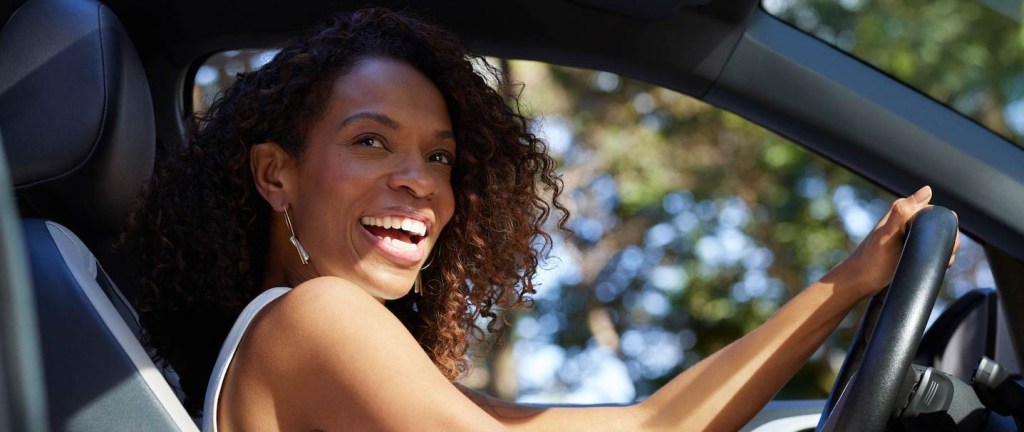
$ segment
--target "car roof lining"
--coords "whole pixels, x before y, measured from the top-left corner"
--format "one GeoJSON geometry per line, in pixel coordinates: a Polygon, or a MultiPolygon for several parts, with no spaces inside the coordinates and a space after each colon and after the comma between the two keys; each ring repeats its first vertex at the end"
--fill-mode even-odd
{"type": "MultiPolygon", "coordinates": [[[[678,12],[658,18],[628,16],[617,10],[600,9],[574,0],[512,0],[503,2],[392,0],[375,4],[418,14],[453,30],[469,41],[481,53],[509,58],[541,60],[565,65],[606,70],[662,84],[672,83],[673,87],[692,95],[703,95],[725,62],[725,56],[735,43],[749,14],[758,4],[753,0],[730,0],[695,6],[677,6],[678,12]]],[[[206,2],[199,0],[164,1],[154,4],[123,0],[108,0],[107,4],[122,18],[142,54],[157,53],[167,62],[182,68],[198,59],[218,51],[278,45],[332,13],[360,8],[366,3],[359,1],[306,2],[302,9],[272,1],[256,0],[243,10],[225,2],[206,2]]],[[[589,3],[614,3],[590,0],[589,3]]]]}

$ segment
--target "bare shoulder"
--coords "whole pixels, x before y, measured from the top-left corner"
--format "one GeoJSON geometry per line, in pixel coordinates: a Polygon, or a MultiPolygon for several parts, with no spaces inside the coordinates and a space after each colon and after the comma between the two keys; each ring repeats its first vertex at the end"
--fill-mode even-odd
{"type": "Polygon", "coordinates": [[[355,306],[367,307],[373,305],[381,311],[386,311],[382,304],[354,283],[342,278],[326,276],[312,279],[300,284],[282,297],[280,303],[284,309],[300,309],[326,307],[348,304],[355,306]]]}
{"type": "Polygon", "coordinates": [[[353,326],[388,326],[389,321],[396,321],[392,324],[401,325],[385,307],[356,285],[344,279],[331,277],[321,277],[304,282],[265,307],[251,324],[246,336],[253,335],[252,339],[280,342],[286,345],[301,345],[305,342],[313,342],[316,338],[340,336],[353,326]],[[338,324],[346,324],[339,328],[338,324]]]}
{"type": "Polygon", "coordinates": [[[272,376],[282,373],[293,373],[296,365],[302,364],[304,368],[321,368],[344,369],[346,364],[320,364],[324,360],[349,359],[356,361],[366,353],[379,350],[378,345],[397,345],[420,351],[409,355],[421,354],[426,357],[413,337],[392,313],[379,302],[355,284],[341,278],[320,277],[301,284],[265,308],[253,322],[246,336],[245,353],[259,359],[261,369],[272,376]]]}
{"type": "Polygon", "coordinates": [[[253,322],[240,347],[236,359],[239,363],[238,383],[247,382],[250,389],[261,389],[273,401],[265,405],[274,406],[276,422],[290,429],[337,429],[341,427],[357,430],[410,430],[434,421],[437,430],[482,430],[479,426],[495,422],[457,390],[437,369],[417,341],[392,313],[357,285],[342,279],[325,277],[307,281],[267,306],[253,322]]]}
{"type": "Polygon", "coordinates": [[[321,277],[304,282],[283,296],[270,307],[265,316],[277,325],[293,330],[316,330],[327,324],[335,324],[340,321],[350,321],[354,326],[365,320],[382,321],[373,324],[388,324],[401,325],[383,305],[355,284],[345,279],[334,277],[321,277]],[[301,328],[292,329],[293,325],[301,328]]]}

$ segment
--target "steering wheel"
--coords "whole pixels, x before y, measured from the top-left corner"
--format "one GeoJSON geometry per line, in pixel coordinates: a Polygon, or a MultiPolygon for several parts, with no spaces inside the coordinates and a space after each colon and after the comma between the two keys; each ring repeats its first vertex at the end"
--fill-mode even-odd
{"type": "Polygon", "coordinates": [[[914,375],[908,373],[945,274],[954,245],[957,229],[957,217],[947,208],[935,206],[919,211],[907,227],[903,250],[890,286],[873,297],[855,335],[853,343],[836,380],[817,428],[819,432],[847,431],[864,432],[883,431],[890,419],[908,398],[914,375]]]}

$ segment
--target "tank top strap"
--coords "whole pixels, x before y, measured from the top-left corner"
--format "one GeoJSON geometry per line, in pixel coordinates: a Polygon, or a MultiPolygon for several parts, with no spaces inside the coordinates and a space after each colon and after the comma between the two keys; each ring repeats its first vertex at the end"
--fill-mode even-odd
{"type": "Polygon", "coordinates": [[[212,372],[205,395],[202,428],[203,432],[217,432],[217,410],[220,394],[227,371],[243,336],[246,330],[254,318],[265,306],[291,290],[291,288],[283,287],[267,289],[251,301],[243,310],[232,327],[220,351],[212,372]]]}

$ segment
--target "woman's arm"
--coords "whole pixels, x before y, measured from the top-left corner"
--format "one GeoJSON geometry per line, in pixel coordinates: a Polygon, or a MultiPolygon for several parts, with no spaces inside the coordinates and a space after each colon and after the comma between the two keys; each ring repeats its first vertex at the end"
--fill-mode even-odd
{"type": "Polygon", "coordinates": [[[793,298],[760,327],[688,369],[642,403],[642,407],[647,413],[643,430],[737,430],[749,421],[795,373],[861,298],[850,282],[856,280],[856,275],[845,274],[846,267],[840,266],[793,298]]]}
{"type": "Polygon", "coordinates": [[[513,404],[466,389],[464,393],[475,403],[511,429],[548,430],[572,430],[583,425],[598,425],[594,430],[693,431],[703,430],[736,431],[750,420],[792,376],[813,352],[834,329],[860,297],[848,286],[842,286],[844,281],[854,280],[850,275],[840,275],[840,266],[820,281],[810,286],[785,305],[771,318],[757,329],[686,370],[641,403],[626,407],[592,407],[582,410],[577,407],[544,407],[513,404]]]}

